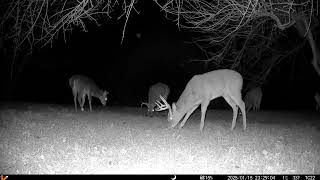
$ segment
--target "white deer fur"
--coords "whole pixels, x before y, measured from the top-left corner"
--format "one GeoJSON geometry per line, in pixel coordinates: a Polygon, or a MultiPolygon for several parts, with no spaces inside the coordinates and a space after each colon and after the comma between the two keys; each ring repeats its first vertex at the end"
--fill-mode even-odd
{"type": "Polygon", "coordinates": [[[189,117],[197,107],[201,104],[201,114],[200,131],[202,131],[204,126],[204,121],[207,108],[211,100],[222,96],[226,101],[233,109],[233,118],[231,128],[232,131],[235,127],[236,119],[238,112],[238,108],[239,106],[242,113],[243,121],[243,129],[246,130],[246,119],[245,104],[242,99],[241,94],[242,87],[243,83],[243,79],[241,75],[237,72],[232,70],[226,69],[220,69],[222,70],[217,70],[198,75],[193,76],[186,86],[177,103],[172,103],[172,108],[162,97],[161,100],[166,104],[162,104],[159,100],[157,103],[158,107],[156,110],[159,111],[169,109],[168,118],[169,123],[172,128],[176,126],[184,116],[184,118],[179,127],[182,128],[189,117]]]}
{"type": "Polygon", "coordinates": [[[92,111],[92,107],[91,103],[92,99],[92,96],[100,99],[100,100],[104,107],[106,104],[107,98],[107,94],[108,96],[109,92],[105,90],[101,90],[96,84],[93,80],[86,76],[82,75],[75,75],[70,78],[69,79],[69,84],[72,89],[74,99],[74,103],[76,111],[77,111],[77,102],[76,100],[77,98],[81,108],[81,111],[84,111],[85,98],[88,97],[89,103],[90,111],[92,111]]]}

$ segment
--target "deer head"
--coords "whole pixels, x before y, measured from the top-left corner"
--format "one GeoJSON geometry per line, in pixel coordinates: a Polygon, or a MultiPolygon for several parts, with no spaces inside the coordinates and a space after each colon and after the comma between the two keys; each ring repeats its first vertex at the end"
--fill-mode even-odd
{"type": "Polygon", "coordinates": [[[143,105],[147,106],[148,110],[148,112],[154,112],[154,107],[157,105],[153,103],[142,102],[144,103],[141,103],[141,108],[143,105]]]}
{"type": "Polygon", "coordinates": [[[101,96],[99,96],[99,98],[101,102],[103,105],[104,107],[106,105],[107,99],[107,95],[110,93],[108,91],[104,90],[101,96]]]}
{"type": "Polygon", "coordinates": [[[157,106],[156,111],[162,111],[168,109],[168,119],[167,119],[170,124],[170,127],[175,127],[181,119],[184,114],[177,111],[176,104],[174,103],[172,103],[172,107],[168,104],[166,100],[160,95],[160,98],[162,102],[158,101],[155,102],[157,106]]]}

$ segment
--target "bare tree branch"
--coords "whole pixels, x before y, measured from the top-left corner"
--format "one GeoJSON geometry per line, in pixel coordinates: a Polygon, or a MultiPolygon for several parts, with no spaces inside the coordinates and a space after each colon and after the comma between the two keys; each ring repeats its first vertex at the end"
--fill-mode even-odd
{"type": "MultiPolygon", "coordinates": [[[[310,42],[314,42],[312,36],[309,35],[312,18],[318,16],[318,1],[308,0],[221,0],[217,1],[197,0],[166,0],[164,1],[154,0],[165,13],[167,18],[175,17],[174,21],[176,21],[179,27],[202,33],[194,41],[201,47],[202,51],[208,51],[204,54],[210,55],[205,59],[194,59],[189,62],[199,62],[212,63],[217,68],[225,68],[240,69],[248,80],[255,81],[261,84],[265,81],[271,69],[286,57],[287,57],[298,49],[289,50],[277,47],[277,39],[285,34],[285,30],[299,22],[299,18],[304,17],[300,32],[301,36],[307,36],[310,42]]],[[[320,64],[319,62],[315,63],[319,53],[314,53],[314,59],[313,64],[320,64]]],[[[311,43],[313,52],[317,52],[315,47],[315,43],[311,43]]]]}
{"type": "Polygon", "coordinates": [[[122,1],[114,0],[35,0],[3,0],[0,4],[0,36],[5,47],[9,49],[9,54],[11,57],[11,75],[12,77],[17,59],[24,56],[28,53],[32,53],[33,48],[38,45],[41,47],[51,44],[51,46],[56,38],[62,33],[64,40],[67,41],[66,34],[76,27],[80,27],[83,31],[87,31],[87,23],[92,22],[99,26],[99,21],[104,20],[108,21],[112,16],[110,14],[117,10],[117,6],[121,6],[116,13],[121,15],[117,18],[121,19],[124,14],[125,18],[122,41],[124,37],[126,24],[129,18],[132,9],[134,9],[134,4],[138,2],[138,0],[124,0],[122,1]]]}

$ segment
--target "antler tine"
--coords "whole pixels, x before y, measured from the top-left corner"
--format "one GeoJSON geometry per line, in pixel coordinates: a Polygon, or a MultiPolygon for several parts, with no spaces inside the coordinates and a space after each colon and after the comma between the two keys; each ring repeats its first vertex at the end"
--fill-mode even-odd
{"type": "Polygon", "coordinates": [[[157,106],[158,107],[154,110],[159,111],[160,111],[168,109],[167,105],[165,104],[160,103],[162,102],[156,101],[155,103],[157,106]]]}
{"type": "Polygon", "coordinates": [[[160,94],[160,98],[163,103],[162,103],[159,101],[157,101],[155,102],[158,107],[158,108],[154,110],[159,111],[160,111],[168,109],[170,110],[171,107],[170,106],[162,96],[160,94]]]}
{"type": "Polygon", "coordinates": [[[143,105],[144,105],[148,106],[146,102],[142,102],[140,106],[141,109],[143,105]]]}
{"type": "Polygon", "coordinates": [[[162,106],[163,105],[160,101],[156,100],[158,101],[155,101],[155,104],[158,106],[162,106]]]}

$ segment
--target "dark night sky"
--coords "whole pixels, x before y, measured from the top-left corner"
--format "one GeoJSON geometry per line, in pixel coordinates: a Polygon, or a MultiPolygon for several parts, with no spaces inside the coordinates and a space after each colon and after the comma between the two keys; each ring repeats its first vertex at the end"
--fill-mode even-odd
{"type": "MultiPolygon", "coordinates": [[[[151,0],[138,4],[137,8],[141,14],[132,13],[128,22],[123,44],[120,44],[122,35],[123,21],[111,20],[117,24],[100,21],[101,27],[88,23],[88,32],[83,32],[76,28],[67,36],[66,44],[61,33],[60,39],[54,42],[53,47],[46,47],[35,51],[32,58],[27,61],[15,92],[16,100],[33,101],[55,103],[73,103],[71,90],[68,84],[68,78],[75,74],[84,74],[94,79],[99,86],[110,91],[110,105],[117,101],[127,105],[138,105],[147,98],[148,86],[159,81],[166,83],[170,86],[172,93],[169,97],[169,102],[176,101],[194,72],[188,67],[181,67],[182,61],[201,56],[199,49],[192,45],[183,42],[192,40],[190,34],[184,30],[179,30],[175,23],[165,18],[163,13],[151,0]],[[137,33],[141,34],[141,38],[137,38],[137,33]]],[[[315,103],[313,98],[315,91],[319,91],[319,80],[312,67],[309,60],[301,59],[298,55],[295,64],[295,72],[293,81],[289,81],[291,62],[283,62],[274,69],[268,82],[263,88],[264,94],[262,102],[262,108],[276,108],[285,107],[314,108],[315,103]]],[[[311,53],[310,47],[304,47],[306,53],[311,53]]],[[[98,104],[96,98],[93,103],[98,104]]]]}

